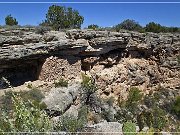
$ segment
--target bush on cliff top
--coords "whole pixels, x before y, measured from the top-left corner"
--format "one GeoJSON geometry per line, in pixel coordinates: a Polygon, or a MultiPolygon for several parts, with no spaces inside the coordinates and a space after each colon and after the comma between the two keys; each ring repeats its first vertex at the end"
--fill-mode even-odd
{"type": "Polygon", "coordinates": [[[90,24],[92,25],[87,25],[89,26],[86,28],[91,29],[95,30],[99,28],[99,26],[95,24],[90,24]]]}
{"type": "Polygon", "coordinates": [[[18,25],[18,21],[15,19],[17,18],[15,18],[10,15],[6,16],[5,20],[5,24],[10,26],[17,25],[18,25]]]}

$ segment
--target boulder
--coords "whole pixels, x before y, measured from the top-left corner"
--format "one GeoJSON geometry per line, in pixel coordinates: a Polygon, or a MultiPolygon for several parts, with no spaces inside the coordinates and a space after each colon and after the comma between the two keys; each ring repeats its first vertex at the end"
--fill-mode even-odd
{"type": "Polygon", "coordinates": [[[47,109],[64,113],[67,109],[69,109],[71,105],[77,97],[79,91],[80,85],[79,83],[75,83],[77,84],[73,84],[67,87],[52,88],[52,89],[49,93],[43,100],[43,102],[47,105],[47,109]]]}

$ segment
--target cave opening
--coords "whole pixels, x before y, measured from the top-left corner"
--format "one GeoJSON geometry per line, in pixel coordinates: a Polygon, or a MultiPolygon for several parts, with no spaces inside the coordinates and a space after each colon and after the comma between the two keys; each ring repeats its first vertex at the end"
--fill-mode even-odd
{"type": "Polygon", "coordinates": [[[41,70],[43,62],[44,61],[34,60],[32,61],[30,62],[32,63],[25,62],[21,62],[21,64],[16,64],[19,66],[15,66],[4,69],[3,70],[0,74],[0,89],[4,89],[9,87],[10,84],[12,87],[16,87],[22,85],[26,82],[30,81],[34,81],[38,80],[39,74],[41,70]]]}

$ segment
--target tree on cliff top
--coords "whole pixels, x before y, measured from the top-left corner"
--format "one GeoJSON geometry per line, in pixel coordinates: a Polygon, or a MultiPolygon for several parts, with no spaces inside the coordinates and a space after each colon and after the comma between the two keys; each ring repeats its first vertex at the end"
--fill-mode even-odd
{"type": "Polygon", "coordinates": [[[17,18],[15,18],[10,15],[9,15],[7,16],[6,16],[5,20],[5,24],[8,25],[13,26],[14,25],[18,25],[18,21],[15,19],[17,18]]]}
{"type": "MultiPolygon", "coordinates": [[[[83,23],[84,19],[84,17],[80,15],[78,11],[73,9],[70,7],[67,8],[63,6],[61,6],[53,5],[49,7],[48,12],[46,15],[46,20],[44,21],[46,25],[48,24],[50,26],[55,30],[70,28],[81,28],[81,24],[83,23]]],[[[42,24],[44,24],[43,22],[42,24]]]]}
{"type": "Polygon", "coordinates": [[[139,23],[133,20],[128,19],[126,20],[125,20],[121,23],[115,26],[116,31],[120,31],[118,30],[123,29],[133,31],[142,31],[143,28],[142,27],[139,23]]]}
{"type": "Polygon", "coordinates": [[[101,27],[99,27],[99,26],[95,24],[90,24],[92,25],[88,25],[88,29],[92,29],[95,30],[101,27]]]}
{"type": "Polygon", "coordinates": [[[179,32],[179,28],[177,27],[169,27],[163,26],[159,24],[154,22],[151,22],[147,24],[145,28],[146,31],[149,32],[153,32],[157,33],[162,32],[179,32]]]}

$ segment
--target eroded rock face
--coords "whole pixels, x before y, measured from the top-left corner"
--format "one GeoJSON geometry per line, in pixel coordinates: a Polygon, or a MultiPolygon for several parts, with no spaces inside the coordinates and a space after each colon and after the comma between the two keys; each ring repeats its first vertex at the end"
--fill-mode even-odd
{"type": "Polygon", "coordinates": [[[115,32],[102,31],[80,30],[70,30],[66,32],[57,32],[53,31],[46,33],[42,35],[31,32],[24,32],[20,35],[6,36],[1,29],[0,34],[1,38],[0,43],[1,46],[0,51],[0,62],[17,59],[29,59],[36,58],[44,56],[49,56],[54,54],[63,55],[77,55],[81,56],[96,55],[104,54],[110,51],[117,49],[125,49],[129,52],[130,51],[138,51],[142,54],[147,52],[150,56],[153,53],[158,53],[158,51],[164,51],[168,54],[174,51],[179,51],[180,47],[179,48],[180,40],[179,34],[159,34],[149,33],[123,32],[119,32],[121,33],[115,32]]]}
{"type": "MultiPolygon", "coordinates": [[[[130,86],[138,86],[143,91],[147,92],[155,88],[156,84],[160,83],[169,88],[178,87],[179,83],[179,66],[178,57],[180,54],[180,34],[162,34],[130,32],[125,31],[118,32],[83,30],[71,30],[64,32],[52,31],[46,32],[43,34],[38,34],[33,31],[23,30],[8,30],[0,29],[0,76],[9,79],[12,84],[16,81],[20,81],[15,85],[20,85],[27,81],[32,80],[54,81],[62,77],[69,80],[80,78],[80,72],[84,71],[88,74],[92,75],[95,79],[100,89],[99,93],[105,97],[115,96],[117,98],[126,98],[126,94],[130,86]]],[[[0,85],[4,85],[1,82],[0,85]]]]}

